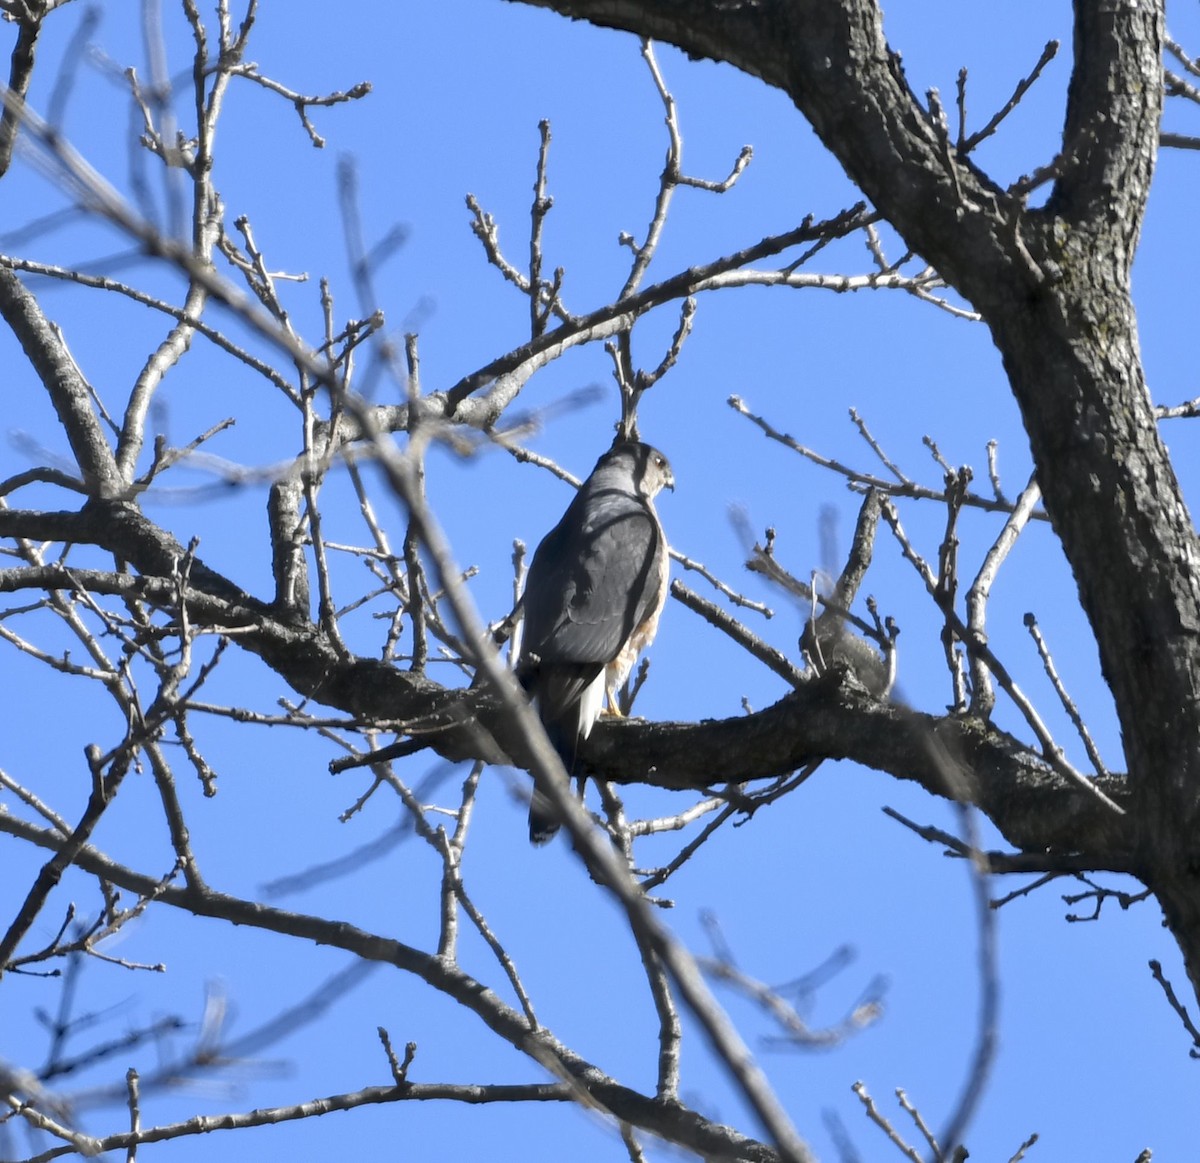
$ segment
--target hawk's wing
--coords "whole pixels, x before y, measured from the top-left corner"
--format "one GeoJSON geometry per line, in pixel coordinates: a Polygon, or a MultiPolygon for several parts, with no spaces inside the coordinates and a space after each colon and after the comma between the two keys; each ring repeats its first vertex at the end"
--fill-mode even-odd
{"type": "Polygon", "coordinates": [[[531,564],[525,591],[525,635],[521,652],[539,669],[579,668],[577,693],[605,666],[614,660],[658,600],[664,548],[662,532],[651,508],[634,494],[607,489],[592,495],[580,495],[538,547],[531,564]]]}

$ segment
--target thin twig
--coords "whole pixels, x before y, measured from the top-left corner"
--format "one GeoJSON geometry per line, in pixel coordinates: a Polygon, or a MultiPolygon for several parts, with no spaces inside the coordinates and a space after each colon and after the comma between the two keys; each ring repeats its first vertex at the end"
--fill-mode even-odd
{"type": "Polygon", "coordinates": [[[1076,705],[1067,692],[1054,664],[1053,660],[1036,619],[1032,613],[1025,613],[1024,622],[1033,639],[1044,668],[1065,710],[1073,723],[1096,773],[1101,777],[1109,775],[1098,749],[1076,705]]]}
{"type": "Polygon", "coordinates": [[[1193,1044],[1189,1051],[1189,1055],[1193,1058],[1200,1058],[1200,1031],[1193,1022],[1185,1007],[1179,1000],[1172,986],[1163,973],[1161,963],[1153,959],[1148,962],[1153,978],[1161,985],[1168,1002],[1181,1021],[1185,1029],[1192,1039],[1193,1044]]]}
{"type": "MultiPolygon", "coordinates": [[[[1031,516],[1041,496],[1035,474],[1020,495],[1001,531],[987,553],[966,597],[967,627],[980,641],[985,638],[986,608],[991,589],[999,570],[1031,516]]],[[[995,702],[989,670],[977,655],[971,655],[972,677],[971,712],[985,720],[990,714],[995,702]]],[[[994,490],[999,494],[992,466],[989,458],[994,490]]]]}
{"type": "MultiPolygon", "coordinates": [[[[910,482],[900,483],[854,469],[834,459],[826,457],[801,444],[788,434],[780,432],[761,416],[754,414],[739,396],[730,396],[727,401],[728,405],[760,428],[767,437],[781,444],[821,467],[827,468],[845,477],[853,487],[863,489],[874,487],[887,496],[945,502],[945,492],[910,482]]],[[[965,506],[989,512],[1012,512],[1012,504],[970,493],[963,500],[965,506]]],[[[1043,510],[1037,510],[1031,517],[1036,520],[1049,520],[1043,510]]]]}
{"type": "Polygon", "coordinates": [[[671,583],[670,591],[672,596],[726,634],[786,681],[793,686],[801,686],[806,680],[806,675],[780,652],[754,634],[728,613],[676,580],[671,583]]]}
{"type": "Polygon", "coordinates": [[[317,132],[306,113],[310,107],[327,107],[365,98],[373,89],[370,81],[359,82],[347,90],[321,95],[302,95],[274,80],[261,74],[253,63],[246,62],[235,66],[230,72],[279,95],[292,104],[314,147],[322,149],[327,142],[317,132]]]}
{"type": "Polygon", "coordinates": [[[1055,56],[1060,46],[1058,40],[1051,40],[1045,45],[1039,58],[1032,71],[1017,84],[1012,95],[1002,108],[992,117],[982,129],[964,139],[960,136],[957,146],[959,152],[965,156],[995,132],[1004,119],[1014,110],[1026,93],[1038,79],[1045,68],[1055,56]]]}
{"type": "Polygon", "coordinates": [[[856,1082],[850,1087],[863,1105],[868,1118],[883,1130],[888,1138],[911,1163],[924,1163],[916,1149],[906,1143],[884,1115],[878,1109],[862,1082],[856,1082]]]}
{"type": "Polygon", "coordinates": [[[1006,1163],[1022,1163],[1029,1149],[1036,1144],[1039,1138],[1038,1133],[1034,1132],[1021,1144],[1016,1152],[1010,1158],[1006,1163]]]}
{"type": "MultiPolygon", "coordinates": [[[[1036,736],[1047,760],[1055,770],[1102,803],[1112,812],[1122,816],[1126,812],[1090,780],[1072,766],[1056,743],[1032,704],[1016,684],[1007,670],[987,644],[974,636],[953,609],[941,608],[942,615],[951,623],[955,633],[970,651],[978,652],[1005,692],[1017,707],[1036,736]]],[[[930,594],[937,595],[937,582],[928,566],[912,546],[900,524],[898,514],[890,501],[884,501],[882,512],[902,548],[904,555],[922,577],[930,594]]]]}

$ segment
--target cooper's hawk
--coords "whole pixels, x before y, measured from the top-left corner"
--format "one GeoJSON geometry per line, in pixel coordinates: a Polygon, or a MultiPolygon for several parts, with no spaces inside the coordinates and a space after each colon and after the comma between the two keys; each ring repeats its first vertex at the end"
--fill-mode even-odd
{"type": "MultiPolygon", "coordinates": [[[[569,775],[579,776],[578,747],[590,732],[607,695],[617,712],[616,693],[627,678],[639,652],[652,641],[668,591],[667,543],[652,500],[662,489],[675,487],[671,468],[664,454],[644,443],[620,441],[602,456],[555,528],[540,543],[529,567],[524,596],[524,629],[517,676],[533,698],[541,720],[569,775]]],[[[535,843],[548,842],[560,825],[550,805],[535,792],[529,812],[530,840],[535,843]]]]}

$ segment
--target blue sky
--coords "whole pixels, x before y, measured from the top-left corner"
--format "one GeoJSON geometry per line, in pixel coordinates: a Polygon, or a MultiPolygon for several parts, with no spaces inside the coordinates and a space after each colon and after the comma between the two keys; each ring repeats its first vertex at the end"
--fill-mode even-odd
{"type": "MultiPolygon", "coordinates": [[[[400,5],[368,0],[337,16],[313,0],[266,0],[248,54],[266,74],[308,94],[373,82],[367,100],[312,114],[327,147],[314,151],[287,103],[246,83],[232,87],[217,145],[217,182],[230,219],[248,214],[271,268],[310,275],[286,293],[298,330],[320,335],[319,276],[331,279],[339,318],[357,314],[338,210],[338,164],[354,162],[368,237],[405,225],[407,240],[376,280],[390,329],[419,330],[424,389],[441,390],[526,337],[528,304],[485,263],[463,200],[470,191],[494,217],[512,257],[523,260],[540,118],[552,121],[547,265],[565,267],[564,301],[579,312],[611,300],[629,268],[618,234],[645,230],[666,145],[661,108],[634,39],[496,0],[400,5]]],[[[846,412],[855,406],[891,456],[928,485],[941,482],[922,437],[985,480],[985,443],[997,439],[1004,486],[1015,495],[1031,470],[1019,419],[986,331],[901,294],[745,289],[704,296],[678,367],[643,401],[641,432],[671,455],[679,487],[659,505],[672,544],[777,611],[750,626],[793,656],[804,613],[746,573],[730,507],[777,529],[779,558],[801,577],[823,565],[817,515],[831,505],[844,552],[859,502],[838,479],[768,441],[724,402],[732,393],[821,454],[875,469],[846,412]]],[[[696,951],[708,952],[700,912],[714,911],[745,972],[776,984],[799,977],[848,944],[856,959],[811,999],[811,1021],[835,1023],[877,975],[888,979],[884,1018],[834,1051],[763,1051],[763,1062],[801,1131],[824,1160],[838,1158],[822,1113],[835,1112],[865,1160],[889,1156],[849,1089],[859,1079],[903,1127],[891,1092],[901,1086],[936,1127],[953,1107],[971,1048],[979,992],[967,872],[881,814],[885,804],[920,822],[955,829],[948,805],[880,774],[830,763],[799,792],[717,838],[673,881],[671,925],[696,951]]],[[[1196,1062],[1145,963],[1155,957],[1184,993],[1181,960],[1153,902],[1078,925],[1054,885],[999,911],[1002,1000],[999,1059],[968,1143],[974,1158],[1006,1160],[1036,1130],[1032,1159],[1188,1158],[1196,1062]]],[[[486,773],[464,876],[520,967],[542,1018],[564,1040],[630,1086],[653,1087],[654,1018],[628,935],[562,843],[530,851],[510,775],[486,773]]],[[[755,159],[729,195],[681,190],[651,277],[662,277],[854,203],[857,196],[784,96],[734,71],[660,48],[658,60],[678,103],[687,172],[720,179],[747,142],[755,159]]],[[[294,1102],[389,1081],[375,1027],[418,1044],[414,1081],[538,1081],[538,1071],[453,1007],[394,971],[379,967],[316,1021],[229,1072],[147,1099],[145,1122],[294,1102]]],[[[202,725],[221,791],[209,802],[180,775],[199,861],[214,888],[254,896],[264,883],[354,850],[394,826],[399,808],[379,797],[348,825],[336,820],[364,785],[326,772],[336,750],[316,738],[215,720],[202,725]]],[[[887,5],[885,25],[918,93],[936,85],[949,106],[959,66],[970,69],[970,126],[982,125],[1054,36],[1065,45],[1034,92],[977,158],[998,180],[1011,181],[1054,156],[1069,65],[1070,5],[1032,1],[987,6],[912,1],[887,5]]],[[[124,934],[115,954],[168,965],[162,976],[93,965],[81,982],[79,1008],[97,1012],[104,1040],[167,1012],[195,1018],[207,983],[219,982],[233,1008],[235,1037],[303,998],[347,964],[344,955],[157,909],[124,934]]],[[[609,1160],[625,1157],[612,1128],[580,1110],[396,1105],[157,1147],[154,1159],[412,1158],[609,1160]]],[[[1066,567],[1048,528],[1030,528],[997,583],[988,621],[993,643],[1079,764],[1084,762],[1020,623],[1033,610],[1110,766],[1123,767],[1114,719],[1066,567]]],[[[534,545],[568,502],[567,486],[494,450],[467,461],[435,452],[428,489],[461,563],[480,567],[471,591],[485,619],[507,611],[512,539],[534,545]]],[[[1134,276],[1143,350],[1154,399],[1171,404],[1194,395],[1193,302],[1179,290],[1195,258],[1192,156],[1163,155],[1134,276]]],[[[0,764],[72,818],[87,796],[81,747],[119,730],[104,699],[6,651],[0,764]]],[[[154,424],[179,444],[230,414],[239,420],[210,450],[236,464],[268,467],[297,453],[295,417],[268,385],[200,341],[164,386],[154,424]]],[[[660,719],[716,718],[775,701],[783,685],[676,604],[665,614],[639,712],[660,719]]],[[[285,899],[290,908],[335,916],[420,945],[435,939],[435,866],[411,839],[354,874],[285,899]]],[[[33,282],[96,390],[118,407],[163,321],[142,309],[33,282]]],[[[268,593],[263,485],[196,498],[161,491],[146,510],[250,591],[268,593]]],[[[591,384],[601,389],[589,405],[553,413],[532,444],[582,476],[606,444],[619,408],[606,355],[587,348],[533,378],[519,406],[539,410],[591,384]]],[[[900,692],[914,706],[938,712],[950,698],[932,604],[884,530],[865,587],[901,623],[900,692]]],[[[62,128],[93,165],[121,191],[130,190],[127,101],[93,56],[79,74],[62,128]]],[[[67,451],[44,396],[3,336],[9,416],[0,477],[67,451]]],[[[131,778],[95,836],[98,847],[154,874],[172,863],[149,776],[131,778]]],[[[47,1046],[33,1013],[58,1005],[53,981],[7,977],[0,992],[1,1055],[36,1067],[47,1046]]],[[[113,230],[76,220],[51,233],[0,239],[5,252],[72,265],[129,251],[113,230]]],[[[683,1092],[705,1113],[753,1127],[694,1031],[685,1044],[683,1092]]],[[[67,202],[24,158],[0,185],[0,221],[7,232],[67,202]]],[[[267,710],[288,691],[256,661],[232,659],[216,673],[212,696],[267,710]]],[[[92,40],[112,61],[146,71],[136,11],[105,4],[92,40]]],[[[85,10],[71,5],[48,22],[33,106],[45,110],[59,61],[85,10]]],[[[672,308],[638,326],[634,351],[652,368],[676,322],[672,308]]],[[[30,942],[51,936],[67,900],[95,909],[94,888],[68,877],[30,942]]],[[[904,523],[926,557],[935,556],[944,513],[909,505],[904,523]]],[[[1181,421],[1166,431],[1186,491],[1196,494],[1195,434],[1181,421]]],[[[964,571],[979,563],[1000,522],[968,515],[963,531],[964,571]]],[[[40,861],[8,841],[0,843],[0,883],[25,885],[40,861]]],[[[335,528],[362,539],[350,490],[336,479],[325,492],[335,528]]],[[[859,240],[828,248],[820,271],[862,274],[871,262],[859,240]]],[[[143,261],[104,269],[165,294],[178,280],[143,261]]],[[[172,71],[189,65],[187,28],[169,2],[164,15],[172,71]]],[[[751,1042],[771,1033],[758,1011],[732,998],[730,1010],[751,1042]]],[[[1176,4],[1173,35],[1200,52],[1200,21],[1176,4]]],[[[124,1126],[119,1104],[82,1116],[92,1134],[124,1126]]],[[[79,1087],[119,1082],[129,1062],[119,1059],[79,1080],[79,1087]]],[[[365,617],[352,628],[360,650],[377,650],[379,627],[365,617]]],[[[483,950],[466,948],[464,963],[499,984],[483,950]]],[[[398,542],[404,516],[385,501],[380,513],[398,542]]],[[[420,756],[402,774],[415,783],[436,768],[420,756]]],[[[465,772],[452,770],[437,785],[449,802],[465,772]]],[[[180,471],[177,485],[212,485],[210,474],[180,471]]],[[[348,595],[363,577],[347,565],[337,573],[348,595]]],[[[1023,735],[1016,715],[1001,707],[997,721],[1023,735]]]]}

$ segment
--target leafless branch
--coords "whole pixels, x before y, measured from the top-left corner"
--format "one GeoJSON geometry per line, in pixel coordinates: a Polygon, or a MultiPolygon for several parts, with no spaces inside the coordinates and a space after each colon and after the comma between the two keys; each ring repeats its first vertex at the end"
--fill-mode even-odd
{"type": "Polygon", "coordinates": [[[1012,95],[1002,108],[992,116],[983,128],[968,137],[964,137],[961,128],[956,145],[957,150],[964,156],[969,153],[990,136],[995,133],[1001,123],[1017,106],[1028,91],[1036,82],[1048,64],[1054,59],[1060,46],[1058,40],[1051,40],[1045,45],[1039,58],[1031,72],[1019,81],[1012,95]]]}
{"type": "Polygon", "coordinates": [[[750,631],[733,617],[676,580],[671,585],[672,596],[726,634],[793,686],[799,685],[805,681],[805,674],[783,655],[750,631]]]}
{"type": "Polygon", "coordinates": [[[1067,692],[1058,673],[1036,619],[1031,613],[1026,613],[1024,620],[1025,624],[1036,646],[1044,668],[1064,708],[1076,729],[1097,775],[1104,776],[1109,774],[1096,745],[1076,705],[1067,692]]]}
{"type": "Polygon", "coordinates": [[[1162,988],[1168,1003],[1179,1018],[1188,1034],[1192,1039],[1192,1046],[1189,1050],[1189,1055],[1193,1058],[1200,1058],[1200,1032],[1193,1022],[1186,1008],[1179,1000],[1173,988],[1163,973],[1161,962],[1152,959],[1148,963],[1153,976],[1162,988]]]}
{"type": "Polygon", "coordinates": [[[248,80],[292,103],[300,120],[314,147],[323,148],[327,142],[315,129],[308,116],[308,109],[315,107],[328,107],[361,99],[367,96],[372,90],[372,84],[367,81],[359,82],[346,91],[337,91],[323,95],[302,95],[260,73],[256,64],[242,61],[231,72],[235,75],[248,80]]]}
{"type": "MultiPolygon", "coordinates": [[[[1124,814],[1123,810],[1097,787],[1069,764],[1033,706],[1012,679],[1008,671],[987,645],[979,641],[967,628],[952,608],[939,606],[955,633],[971,652],[978,653],[1005,692],[1018,708],[1038,739],[1049,762],[1080,788],[1086,789],[1115,813],[1124,814]]],[[[900,524],[898,515],[890,502],[884,502],[883,514],[901,546],[905,556],[914,566],[922,577],[930,594],[935,596],[938,591],[936,579],[927,565],[914,550],[900,524]]]]}
{"type": "MultiPolygon", "coordinates": [[[[768,438],[780,443],[819,466],[829,469],[846,478],[850,486],[862,489],[875,488],[886,496],[946,502],[945,491],[911,483],[897,468],[891,470],[900,478],[900,483],[854,469],[836,460],[824,456],[801,444],[792,437],[775,429],[768,421],[752,412],[739,396],[731,396],[727,402],[733,410],[744,416],[761,429],[768,438]]],[[[1012,504],[970,493],[962,500],[965,506],[989,512],[1012,512],[1012,504]]],[[[1030,515],[1032,519],[1047,520],[1045,513],[1039,510],[1030,515]]],[[[891,461],[883,456],[885,463],[891,466],[891,461]]]]}
{"type": "MultiPolygon", "coordinates": [[[[967,626],[970,632],[981,640],[985,635],[986,605],[998,571],[1033,513],[1041,495],[1035,478],[1031,478],[1019,497],[999,535],[986,555],[966,598],[967,626]]],[[[971,712],[983,718],[987,718],[994,704],[990,675],[985,664],[976,656],[971,657],[972,686],[971,712]]]]}

